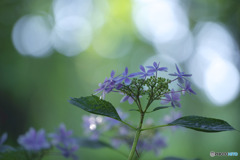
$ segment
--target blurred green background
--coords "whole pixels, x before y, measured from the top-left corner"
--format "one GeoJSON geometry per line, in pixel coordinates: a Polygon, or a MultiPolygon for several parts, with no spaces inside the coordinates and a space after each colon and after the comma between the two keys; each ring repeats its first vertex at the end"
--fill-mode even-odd
{"type": "MultiPolygon", "coordinates": [[[[32,126],[38,129],[45,128],[47,132],[52,132],[62,121],[70,129],[74,129],[76,135],[83,135],[82,126],[82,116],[87,113],[68,103],[69,97],[77,97],[91,95],[105,77],[109,77],[112,68],[119,74],[123,72],[125,65],[129,67],[130,72],[136,72],[141,64],[150,64],[154,61],[160,61],[162,66],[168,67],[170,72],[175,72],[175,63],[181,66],[182,70],[193,74],[192,80],[197,96],[187,96],[182,98],[182,115],[197,115],[224,119],[239,131],[240,127],[239,71],[240,65],[239,43],[240,39],[240,1],[232,0],[217,0],[213,1],[197,0],[97,0],[1,0],[0,5],[0,118],[0,134],[6,131],[9,135],[8,144],[17,145],[16,140],[19,134],[23,134],[32,126]]],[[[159,159],[166,156],[174,156],[188,158],[215,159],[227,159],[222,157],[209,158],[210,151],[221,152],[240,152],[240,134],[236,132],[211,133],[203,133],[184,129],[174,132],[165,132],[168,139],[168,148],[164,149],[158,158],[154,157],[153,153],[147,153],[142,159],[159,159]]],[[[120,160],[125,158],[120,155],[107,149],[94,150],[86,149],[80,149],[79,156],[83,159],[109,159],[120,160]]],[[[125,112],[134,107],[125,103],[119,104],[121,96],[115,95],[106,96],[117,107],[121,107],[125,112]]],[[[160,124],[159,119],[170,111],[152,113],[149,117],[156,119],[155,124],[160,124]]],[[[131,113],[131,119],[135,124],[138,119],[136,113],[131,113]]],[[[127,148],[121,147],[122,152],[128,153],[127,148]]],[[[45,159],[57,159],[50,156],[45,159]]]]}

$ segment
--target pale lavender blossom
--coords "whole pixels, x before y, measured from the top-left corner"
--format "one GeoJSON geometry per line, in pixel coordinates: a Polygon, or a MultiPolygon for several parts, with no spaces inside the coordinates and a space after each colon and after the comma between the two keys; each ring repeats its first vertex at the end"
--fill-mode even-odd
{"type": "Polygon", "coordinates": [[[77,139],[76,140],[73,136],[72,138],[73,131],[71,130],[67,130],[64,124],[61,124],[55,133],[53,133],[49,135],[52,139],[52,144],[57,147],[56,148],[60,150],[63,156],[67,158],[72,158],[73,160],[77,160],[78,158],[78,157],[75,153],[78,149],[79,147],[77,139]]]}
{"type": "Polygon", "coordinates": [[[115,86],[114,87],[114,83],[112,80],[112,82],[108,80],[110,79],[106,78],[103,83],[99,83],[99,87],[101,87],[95,90],[96,93],[94,94],[97,94],[101,92],[102,92],[101,98],[104,99],[105,99],[105,95],[113,90],[115,86]]]}
{"type": "Polygon", "coordinates": [[[124,72],[122,74],[123,77],[119,78],[118,82],[120,82],[124,81],[125,84],[128,85],[130,84],[132,80],[129,78],[132,78],[138,76],[138,74],[137,73],[133,73],[128,75],[128,67],[126,67],[124,72]]]}
{"type": "Polygon", "coordinates": [[[160,62],[158,63],[154,62],[153,65],[154,66],[146,66],[146,68],[149,68],[148,73],[156,73],[156,75],[158,71],[163,71],[167,72],[168,68],[166,67],[160,67],[160,62]]]}
{"type": "Polygon", "coordinates": [[[27,150],[32,151],[39,151],[43,149],[47,149],[50,148],[50,145],[46,138],[45,133],[46,132],[42,129],[37,132],[34,128],[30,128],[28,132],[24,135],[19,136],[18,141],[18,143],[22,146],[27,150]]]}
{"type": "Polygon", "coordinates": [[[189,77],[193,75],[191,74],[185,74],[185,73],[180,71],[177,65],[178,64],[174,64],[176,65],[177,74],[176,72],[173,74],[168,74],[172,76],[177,76],[178,81],[181,85],[182,84],[184,83],[184,79],[186,79],[183,77],[189,77]]]}
{"type": "Polygon", "coordinates": [[[176,106],[181,107],[181,104],[179,103],[180,99],[181,93],[175,92],[173,88],[170,93],[171,94],[165,94],[166,99],[162,99],[161,102],[161,104],[169,104],[167,103],[171,102],[171,104],[174,108],[176,106]]]}
{"type": "Polygon", "coordinates": [[[185,86],[179,85],[182,89],[183,87],[183,92],[184,96],[186,91],[188,93],[191,94],[191,93],[196,95],[196,92],[192,90],[191,85],[191,84],[187,79],[185,82],[185,86]]]}
{"type": "Polygon", "coordinates": [[[142,72],[137,72],[138,76],[139,75],[141,76],[138,78],[145,79],[147,78],[145,77],[152,76],[154,75],[154,73],[149,71],[150,70],[146,71],[145,69],[141,64],[140,67],[139,67],[141,71],[142,72]]]}

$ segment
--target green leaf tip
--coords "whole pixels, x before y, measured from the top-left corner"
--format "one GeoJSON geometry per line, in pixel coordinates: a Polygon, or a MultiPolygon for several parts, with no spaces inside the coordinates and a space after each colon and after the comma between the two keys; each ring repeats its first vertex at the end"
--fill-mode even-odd
{"type": "Polygon", "coordinates": [[[215,132],[228,131],[235,130],[234,128],[225,121],[223,120],[212,118],[203,117],[199,116],[184,116],[186,117],[182,117],[178,119],[177,119],[167,125],[172,125],[185,127],[191,129],[204,132],[215,132]]]}
{"type": "Polygon", "coordinates": [[[100,99],[100,98],[94,95],[90,96],[77,98],[71,98],[71,100],[69,100],[70,103],[88,112],[99,115],[105,116],[121,121],[121,119],[113,105],[109,102],[105,100],[100,99]]]}

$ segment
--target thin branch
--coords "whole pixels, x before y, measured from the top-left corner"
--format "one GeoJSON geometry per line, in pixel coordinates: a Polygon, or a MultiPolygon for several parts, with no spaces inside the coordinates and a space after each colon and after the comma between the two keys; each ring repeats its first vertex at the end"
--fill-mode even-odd
{"type": "Polygon", "coordinates": [[[145,128],[141,129],[141,131],[154,129],[162,127],[171,126],[168,124],[164,125],[161,125],[148,128],[145,128]]]}
{"type": "Polygon", "coordinates": [[[119,121],[126,125],[135,130],[136,130],[138,129],[133,126],[123,121],[119,121]]]}

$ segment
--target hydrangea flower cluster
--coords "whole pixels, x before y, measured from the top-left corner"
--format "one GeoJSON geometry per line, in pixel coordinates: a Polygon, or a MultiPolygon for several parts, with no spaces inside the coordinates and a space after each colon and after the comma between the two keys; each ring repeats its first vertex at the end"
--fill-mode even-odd
{"type": "Polygon", "coordinates": [[[168,75],[176,77],[175,79],[171,80],[160,77],[158,77],[158,72],[167,72],[169,68],[165,67],[160,67],[160,63],[154,62],[152,66],[147,66],[145,67],[141,65],[139,66],[140,72],[133,73],[129,74],[127,66],[122,74],[115,76],[115,71],[113,70],[110,77],[105,79],[104,82],[99,84],[99,88],[95,90],[96,94],[102,92],[100,97],[104,100],[107,93],[113,92],[117,92],[125,96],[119,101],[122,102],[128,101],[130,105],[135,101],[137,104],[140,100],[139,99],[141,96],[148,95],[148,99],[152,102],[155,100],[160,100],[163,105],[170,103],[172,107],[181,107],[180,101],[181,91],[183,94],[187,93],[191,94],[196,94],[191,87],[191,82],[186,78],[191,76],[191,74],[186,74],[185,72],[181,72],[176,64],[176,68],[177,72],[168,75]],[[178,81],[178,85],[182,90],[176,91],[173,89],[169,90],[169,84],[177,80],[178,81]]]}
{"type": "MultiPolygon", "coordinates": [[[[123,125],[118,121],[114,119],[91,114],[91,115],[87,116],[86,114],[83,118],[83,129],[88,132],[85,132],[85,136],[89,137],[94,140],[100,140],[106,131],[110,131],[115,132],[108,138],[110,139],[110,143],[114,148],[118,149],[120,146],[125,145],[130,148],[131,148],[132,142],[132,138],[131,138],[135,133],[132,129],[125,125],[123,125]]],[[[167,147],[167,143],[166,139],[167,138],[162,135],[156,130],[151,130],[144,132],[139,140],[137,147],[138,154],[143,154],[143,151],[153,151],[157,157],[161,152],[162,150],[163,149],[167,147]]],[[[162,119],[159,121],[164,122],[169,122],[181,117],[181,113],[173,111],[168,115],[167,115],[162,119]]],[[[119,108],[117,108],[117,111],[122,119],[125,120],[129,117],[129,114],[124,112],[119,108]]],[[[146,120],[145,127],[149,127],[153,126],[153,119],[150,118],[146,120]]],[[[175,127],[174,130],[176,129],[175,127]]]]}

